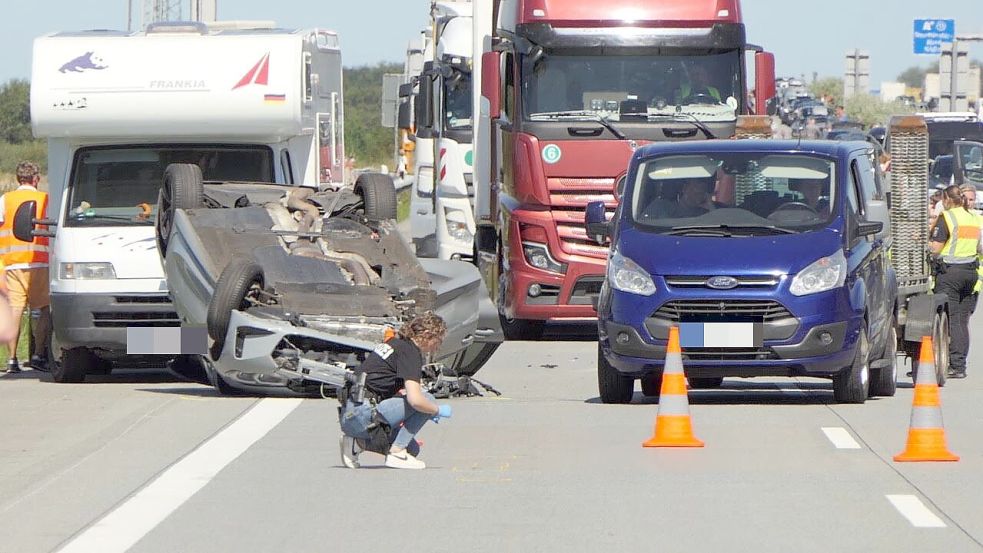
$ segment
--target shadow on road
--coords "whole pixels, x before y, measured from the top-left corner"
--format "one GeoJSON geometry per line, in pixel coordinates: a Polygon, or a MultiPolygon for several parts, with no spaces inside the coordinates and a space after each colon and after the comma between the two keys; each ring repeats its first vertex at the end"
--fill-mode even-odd
{"type": "Polygon", "coordinates": [[[597,323],[591,322],[589,323],[552,323],[547,325],[542,337],[538,341],[598,341],[597,323]]]}
{"type": "MultiPolygon", "coordinates": [[[[761,382],[725,381],[721,387],[716,389],[690,389],[688,396],[689,405],[836,405],[830,383],[816,382],[761,382]]],[[[630,404],[637,405],[659,405],[658,397],[648,397],[636,391],[630,404]]],[[[602,404],[600,397],[593,397],[584,402],[590,404],[602,404]]],[[[883,398],[875,397],[866,401],[878,401],[883,398]]],[[[905,387],[904,383],[899,383],[898,388],[905,387]]]]}
{"type": "MultiPolygon", "coordinates": [[[[149,384],[172,383],[185,383],[191,381],[171,371],[159,369],[114,369],[111,374],[88,374],[85,379],[84,384],[149,384]]],[[[9,380],[35,380],[41,382],[55,383],[50,373],[32,369],[26,369],[22,372],[11,374],[0,373],[0,381],[9,380]]]]}

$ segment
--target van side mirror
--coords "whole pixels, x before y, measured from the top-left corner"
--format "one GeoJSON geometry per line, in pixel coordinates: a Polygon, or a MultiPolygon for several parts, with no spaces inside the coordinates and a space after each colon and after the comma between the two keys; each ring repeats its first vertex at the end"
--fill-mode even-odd
{"type": "Polygon", "coordinates": [[[858,229],[858,234],[861,236],[867,236],[879,234],[884,228],[884,223],[880,221],[864,221],[859,224],[858,229]]]}
{"type": "Polygon", "coordinates": [[[16,211],[13,226],[13,234],[18,240],[31,243],[34,239],[34,226],[35,228],[34,217],[37,207],[35,201],[29,201],[21,204],[16,211]]]}
{"type": "Polygon", "coordinates": [[[609,237],[610,231],[610,225],[606,218],[604,201],[593,201],[588,203],[585,217],[587,233],[591,239],[600,244],[605,243],[609,237]]]}

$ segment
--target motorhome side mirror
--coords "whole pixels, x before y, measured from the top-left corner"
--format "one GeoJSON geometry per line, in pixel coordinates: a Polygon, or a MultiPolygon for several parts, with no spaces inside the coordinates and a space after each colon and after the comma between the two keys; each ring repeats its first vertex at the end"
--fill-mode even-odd
{"type": "Polygon", "coordinates": [[[496,51],[482,53],[481,70],[482,75],[481,90],[482,97],[488,101],[488,115],[491,120],[496,120],[500,118],[501,114],[501,106],[500,98],[501,92],[500,61],[501,53],[496,51]]]}
{"type": "Polygon", "coordinates": [[[755,115],[767,115],[767,101],[776,95],[775,80],[775,61],[774,54],[767,52],[756,52],[754,57],[755,61],[755,115]]]}
{"type": "Polygon", "coordinates": [[[864,221],[859,224],[858,233],[861,236],[867,236],[879,234],[883,230],[884,226],[883,222],[879,221],[864,221]]]}
{"type": "Polygon", "coordinates": [[[610,232],[609,228],[609,224],[606,218],[604,201],[594,201],[587,204],[585,221],[588,236],[597,243],[604,243],[608,238],[610,232]]]}
{"type": "Polygon", "coordinates": [[[13,234],[18,240],[26,242],[31,242],[35,239],[33,233],[35,226],[34,221],[34,217],[36,210],[36,201],[28,201],[21,204],[18,208],[15,213],[13,228],[13,234]]]}
{"type": "Polygon", "coordinates": [[[407,98],[413,95],[414,86],[413,83],[403,83],[398,88],[398,96],[401,98],[407,98]]]}

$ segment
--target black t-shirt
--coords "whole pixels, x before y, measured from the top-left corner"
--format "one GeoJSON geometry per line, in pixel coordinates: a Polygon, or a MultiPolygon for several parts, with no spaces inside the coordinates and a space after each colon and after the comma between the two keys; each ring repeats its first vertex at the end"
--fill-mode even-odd
{"type": "Polygon", "coordinates": [[[395,338],[378,345],[366,358],[356,371],[357,375],[363,372],[367,373],[366,380],[366,385],[368,389],[385,399],[395,396],[398,390],[404,386],[404,382],[409,380],[420,382],[423,362],[422,354],[418,347],[411,341],[399,338],[395,338]]]}

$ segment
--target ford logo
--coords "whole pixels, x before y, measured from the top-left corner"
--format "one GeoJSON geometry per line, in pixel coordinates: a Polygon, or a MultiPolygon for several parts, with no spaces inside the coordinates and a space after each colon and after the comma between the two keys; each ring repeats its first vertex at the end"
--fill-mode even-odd
{"type": "Polygon", "coordinates": [[[729,276],[716,276],[709,278],[706,282],[706,286],[715,289],[725,290],[737,287],[739,283],[737,279],[729,276]]]}

